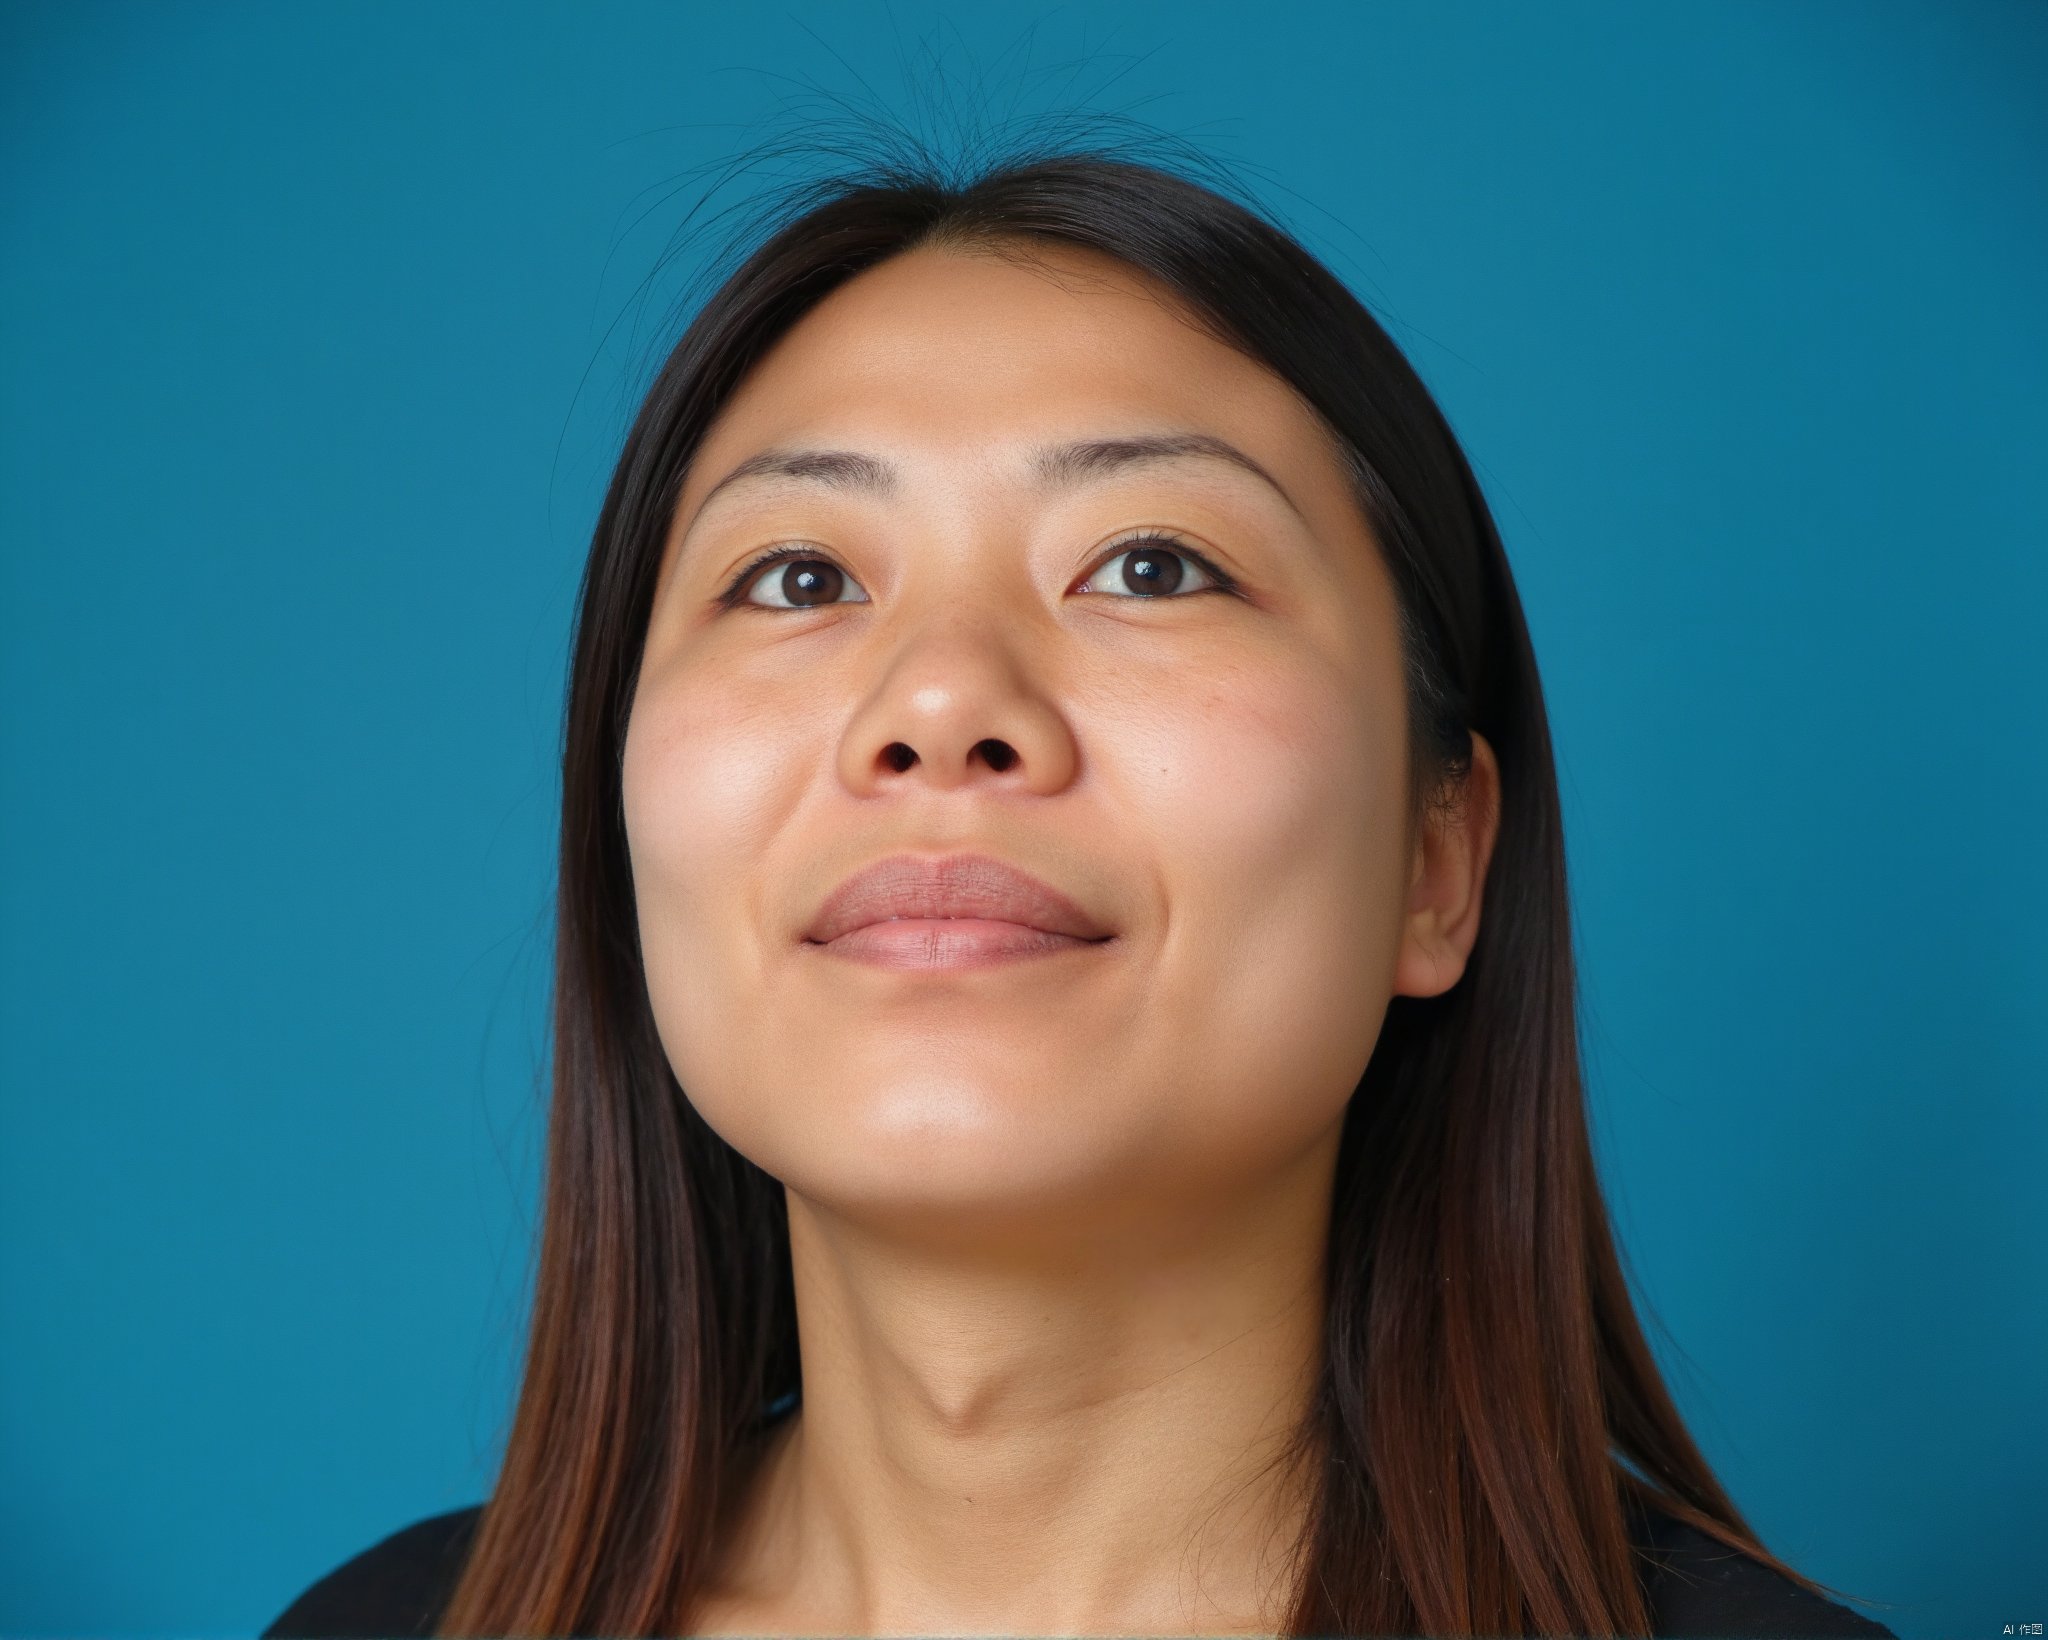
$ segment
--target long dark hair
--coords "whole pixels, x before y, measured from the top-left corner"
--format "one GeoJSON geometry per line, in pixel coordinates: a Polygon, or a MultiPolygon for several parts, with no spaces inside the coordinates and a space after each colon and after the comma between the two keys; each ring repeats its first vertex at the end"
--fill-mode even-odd
{"type": "Polygon", "coordinates": [[[1396,997],[1345,1117],[1330,1228],[1325,1345],[1317,1394],[1292,1449],[1313,1480],[1288,1631],[1297,1634],[1647,1634],[1631,1521],[1653,1507],[1819,1591],[1761,1547],[1685,1429],[1638,1326],[1596,1178],[1581,1081],[1564,844],[1546,709],[1524,614],[1487,504],[1443,414],[1390,337],[1342,282],[1260,209],[1175,168],[1088,146],[1014,155],[963,176],[894,156],[791,192],[778,223],[705,300],[646,394],[606,492],[581,586],[565,725],[550,1126],[543,1225],[528,1357],[502,1469],[439,1633],[649,1635],[685,1629],[766,1443],[763,1405],[799,1387],[783,1188],[712,1132],[677,1081],[658,1041],[641,963],[621,804],[620,758],[660,556],[685,474],[705,432],[751,366],[810,308],[852,276],[916,247],[1104,252],[1167,288],[1214,334],[1288,381],[1332,429],[1398,592],[1410,721],[1412,812],[1455,791],[1478,732],[1498,756],[1502,807],[1477,942],[1461,981],[1437,998],[1396,997]]]}

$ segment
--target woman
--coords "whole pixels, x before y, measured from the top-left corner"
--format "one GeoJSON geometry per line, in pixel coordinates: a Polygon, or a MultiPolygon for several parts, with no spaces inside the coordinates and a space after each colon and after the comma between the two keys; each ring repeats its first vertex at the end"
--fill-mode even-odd
{"type": "Polygon", "coordinates": [[[568,707],[550,1147],[540,1268],[526,1376],[492,1500],[403,1530],[311,1588],[269,1633],[1886,1634],[1764,1551],[1687,1434],[1639,1332],[1604,1215],[1583,1113],[1559,798],[1536,662],[1497,530],[1450,429],[1386,333],[1330,273],[1258,212],[1171,168],[1078,151],[1010,162],[961,183],[892,165],[817,190],[715,291],[648,393],[611,483],[582,586],[568,707]]]}

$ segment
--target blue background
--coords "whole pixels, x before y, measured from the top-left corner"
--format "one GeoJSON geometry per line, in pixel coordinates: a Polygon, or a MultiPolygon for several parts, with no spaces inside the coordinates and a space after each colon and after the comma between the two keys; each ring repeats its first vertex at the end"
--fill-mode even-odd
{"type": "Polygon", "coordinates": [[[521,1348],[539,1157],[559,702],[571,599],[605,478],[694,256],[663,254],[712,166],[774,129],[802,137],[808,85],[942,135],[951,110],[1122,109],[1233,162],[1408,348],[1473,454],[1515,561],[1554,712],[1581,943],[1593,1112],[1614,1213],[1683,1407],[1742,1508],[1793,1564],[1863,1596],[1907,1640],[2048,1619],[2048,1168],[2042,616],[2048,359],[2048,8],[2037,4],[927,6],[922,4],[8,7],[0,82],[4,805],[0,805],[0,1631],[252,1633],[314,1577],[402,1523],[485,1495],[521,1348]]]}

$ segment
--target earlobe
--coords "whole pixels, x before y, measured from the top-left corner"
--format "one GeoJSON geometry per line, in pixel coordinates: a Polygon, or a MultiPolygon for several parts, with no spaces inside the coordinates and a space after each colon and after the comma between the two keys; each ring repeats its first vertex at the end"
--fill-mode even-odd
{"type": "Polygon", "coordinates": [[[1486,879],[1498,831],[1500,796],[1498,764],[1490,744],[1475,731],[1470,769],[1448,809],[1427,812],[1411,870],[1403,938],[1395,969],[1393,994],[1430,997],[1450,990],[1462,976],[1478,936],[1486,879]]]}

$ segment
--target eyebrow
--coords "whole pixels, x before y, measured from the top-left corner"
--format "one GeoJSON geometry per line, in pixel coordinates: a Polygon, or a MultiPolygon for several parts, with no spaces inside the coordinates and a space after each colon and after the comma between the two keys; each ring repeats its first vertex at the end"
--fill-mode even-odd
{"type": "MultiPolygon", "coordinates": [[[[1216,436],[1192,431],[1077,440],[1038,448],[1027,463],[1040,490],[1066,490],[1141,465],[1192,459],[1227,463],[1249,473],[1273,489],[1299,517],[1301,508],[1266,468],[1236,446],[1216,436]]],[[[713,485],[698,506],[697,517],[720,492],[748,481],[776,478],[814,482],[834,489],[877,495],[892,494],[898,481],[898,471],[886,461],[863,452],[819,449],[772,448],[745,459],[713,485]]]]}

